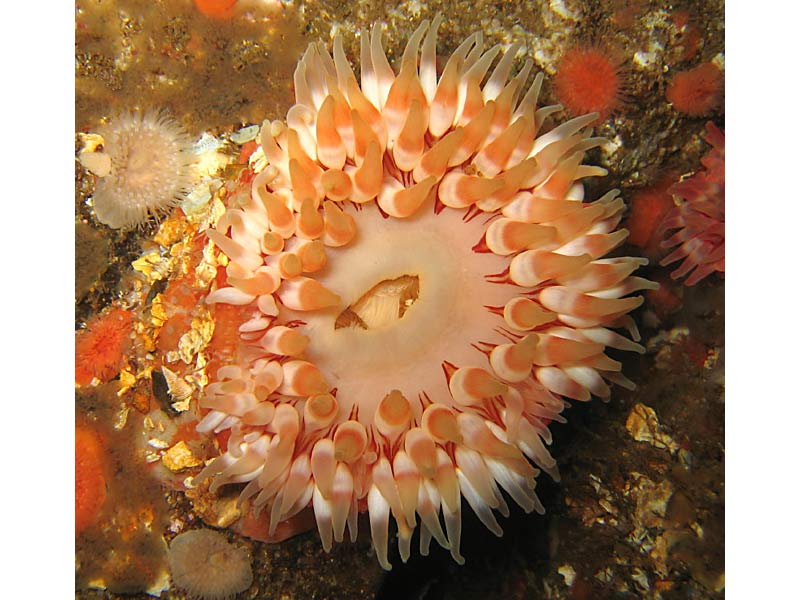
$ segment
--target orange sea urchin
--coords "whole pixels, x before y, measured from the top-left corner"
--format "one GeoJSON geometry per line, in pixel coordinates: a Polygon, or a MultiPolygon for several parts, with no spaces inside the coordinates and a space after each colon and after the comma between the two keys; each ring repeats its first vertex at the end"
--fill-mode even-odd
{"type": "Polygon", "coordinates": [[[611,330],[621,326],[638,335],[628,312],[641,304],[641,298],[624,296],[653,284],[630,274],[647,260],[638,258],[600,258],[625,240],[626,230],[615,231],[624,206],[616,190],[585,204],[581,178],[606,174],[602,168],[580,164],[587,150],[601,143],[584,130],[597,114],[575,118],[543,134],[543,121],[555,108],[536,108],[542,73],[527,84],[532,62],[509,80],[516,44],[503,54],[486,82],[482,83],[501,47],[484,51],[480,32],[467,37],[437,74],[436,35],[441,17],[413,32],[396,75],[386,59],[378,25],[361,36],[361,85],[346,59],[341,37],[334,38],[332,57],[321,44],[311,44],[295,70],[296,101],[285,122],[264,123],[260,143],[269,164],[253,179],[251,194],[231,206],[208,235],[228,257],[227,283],[209,293],[206,301],[250,307],[250,318],[239,327],[245,348],[237,362],[220,368],[199,403],[207,411],[198,430],[230,433],[226,453],[210,462],[197,480],[214,476],[213,486],[247,482],[241,498],[270,511],[272,527],[312,504],[324,549],[343,539],[346,525],[355,539],[358,511],[367,510],[378,561],[389,570],[387,546],[390,513],[397,523],[400,556],[405,562],[419,517],[421,553],[427,553],[432,536],[460,563],[461,496],[491,531],[502,534],[492,510],[509,514],[500,486],[525,510],[544,511],[535,493],[536,465],[557,478],[556,462],[547,450],[549,421],[560,420],[565,398],[609,397],[608,381],[630,385],[605,347],[643,352],[642,346],[611,330]]]}

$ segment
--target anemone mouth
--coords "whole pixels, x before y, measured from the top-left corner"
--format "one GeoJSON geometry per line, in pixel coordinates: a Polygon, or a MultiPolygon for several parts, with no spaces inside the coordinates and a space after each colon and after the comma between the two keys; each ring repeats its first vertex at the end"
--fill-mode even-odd
{"type": "Polygon", "coordinates": [[[491,281],[491,275],[508,269],[508,260],[490,253],[477,253],[472,249],[485,234],[486,217],[469,219],[466,210],[443,209],[436,213],[431,200],[410,219],[385,218],[373,204],[353,213],[358,234],[350,244],[328,251],[328,266],[314,278],[339,297],[338,303],[324,309],[286,315],[286,319],[304,322],[296,329],[309,339],[304,357],[317,366],[334,389],[342,411],[348,415],[358,407],[361,421],[369,423],[380,400],[391,391],[398,391],[411,401],[415,415],[420,419],[426,400],[452,404],[445,364],[479,364],[489,368],[485,353],[478,348],[507,341],[492,329],[502,327],[503,320],[486,306],[502,306],[517,294],[513,286],[491,281]]]}
{"type": "Polygon", "coordinates": [[[345,327],[358,327],[364,330],[374,330],[391,326],[401,319],[407,311],[419,297],[419,275],[406,275],[391,279],[385,279],[374,286],[353,304],[340,313],[335,320],[334,329],[339,329],[345,327]]]}
{"type": "Polygon", "coordinates": [[[609,397],[611,383],[632,386],[604,351],[610,347],[642,352],[644,348],[613,330],[626,327],[635,340],[638,334],[627,313],[642,302],[628,294],[654,285],[631,275],[646,259],[601,257],[625,240],[626,230],[616,231],[624,205],[615,190],[593,202],[583,202],[582,178],[606,174],[605,170],[581,164],[585,151],[601,143],[584,129],[597,115],[580,116],[545,132],[544,122],[555,107],[536,108],[542,75],[528,85],[531,61],[513,78],[509,73],[518,45],[505,52],[484,84],[500,46],[484,51],[480,33],[467,37],[439,73],[436,66],[436,20],[424,23],[410,37],[398,74],[388,64],[377,27],[362,36],[360,86],[344,54],[340,36],[334,39],[333,54],[312,43],[295,71],[296,103],[284,122],[264,123],[260,141],[267,166],[254,177],[250,196],[232,203],[207,236],[228,258],[226,284],[210,292],[205,302],[247,306],[251,316],[238,330],[255,357],[219,368],[198,404],[206,411],[198,431],[232,430],[226,452],[206,466],[197,478],[215,477],[210,489],[229,483],[246,483],[241,499],[269,512],[272,527],[311,504],[325,550],[348,528],[354,540],[358,513],[366,505],[378,560],[388,570],[388,524],[391,515],[397,525],[401,559],[408,559],[412,533],[419,528],[422,554],[434,538],[458,561],[462,496],[491,531],[502,534],[493,512],[509,513],[501,488],[526,511],[543,510],[535,492],[537,466],[557,478],[557,464],[544,445],[550,443],[549,422],[562,419],[565,398],[609,397]]]}

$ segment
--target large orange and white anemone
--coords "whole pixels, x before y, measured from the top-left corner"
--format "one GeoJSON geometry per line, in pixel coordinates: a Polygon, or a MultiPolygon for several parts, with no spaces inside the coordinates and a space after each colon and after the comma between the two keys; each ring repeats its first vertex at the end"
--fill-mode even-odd
{"type": "Polygon", "coordinates": [[[616,189],[593,202],[584,202],[582,178],[606,174],[604,169],[581,164],[586,151],[602,143],[585,130],[595,113],[547,129],[545,121],[559,106],[537,107],[543,74],[530,79],[532,61],[511,77],[517,43],[504,52],[498,44],[485,52],[480,32],[467,37],[438,73],[436,51],[439,18],[421,24],[411,36],[396,74],[383,51],[379,26],[361,34],[361,83],[356,78],[337,35],[331,56],[322,44],[311,44],[294,71],[296,99],[284,122],[264,123],[260,143],[269,164],[254,179],[250,196],[230,207],[208,236],[228,256],[227,283],[208,294],[207,302],[251,306],[251,318],[240,327],[248,358],[220,368],[199,404],[208,411],[198,428],[206,432],[231,431],[226,452],[209,463],[198,479],[213,477],[212,490],[227,483],[246,483],[241,498],[269,511],[272,526],[312,505],[324,549],[343,539],[346,527],[355,540],[358,511],[368,510],[373,543],[381,565],[388,570],[389,518],[396,522],[401,560],[408,559],[413,531],[420,528],[420,551],[426,555],[432,537],[460,563],[462,496],[491,532],[503,534],[493,512],[508,515],[505,492],[526,511],[544,511],[534,489],[540,468],[558,479],[556,463],[546,447],[552,439],[547,424],[561,418],[566,399],[608,398],[610,383],[631,386],[605,348],[644,352],[629,313],[643,301],[628,294],[654,285],[630,274],[647,261],[638,257],[601,258],[625,240],[626,230],[616,230],[624,207],[616,189]]]}

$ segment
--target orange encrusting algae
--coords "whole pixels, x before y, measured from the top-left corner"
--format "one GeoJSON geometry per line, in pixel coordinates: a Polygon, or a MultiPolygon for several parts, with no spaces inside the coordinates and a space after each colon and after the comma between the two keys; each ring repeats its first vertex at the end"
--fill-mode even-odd
{"type": "Polygon", "coordinates": [[[91,428],[84,426],[76,426],[75,431],[75,530],[78,535],[94,523],[106,499],[106,485],[103,463],[103,446],[99,435],[91,428]]]}
{"type": "MultiPolygon", "coordinates": [[[[213,334],[206,349],[208,360],[207,372],[215,373],[218,368],[227,364],[235,363],[241,360],[246,360],[247,346],[241,338],[240,327],[255,314],[253,307],[220,303],[209,307],[212,311],[215,325],[213,334]]],[[[227,280],[224,268],[218,268],[218,275],[216,279],[219,285],[223,285],[227,280]]]]}
{"type": "Polygon", "coordinates": [[[123,309],[116,308],[94,318],[86,324],[86,328],[76,333],[75,348],[75,382],[80,385],[89,385],[95,377],[101,382],[108,382],[120,372],[126,352],[130,346],[130,336],[133,324],[133,316],[131,312],[123,309]]]}
{"type": "Polygon", "coordinates": [[[594,47],[576,47],[567,51],[559,61],[553,83],[556,98],[575,116],[593,112],[599,113],[598,121],[603,121],[623,104],[623,79],[619,60],[609,53],[594,47]]]}
{"type": "Polygon", "coordinates": [[[201,284],[196,283],[196,269],[202,259],[203,245],[205,241],[202,236],[197,236],[186,249],[187,254],[182,265],[182,273],[170,281],[162,293],[158,294],[154,303],[158,302],[160,308],[157,312],[160,319],[165,319],[157,331],[156,348],[162,353],[177,350],[182,337],[191,330],[193,319],[198,315],[197,307],[202,305],[202,298],[205,292],[201,284]]]}
{"type": "Polygon", "coordinates": [[[163,353],[177,349],[181,337],[190,331],[195,309],[201,301],[204,291],[193,286],[194,276],[191,272],[171,281],[161,296],[161,301],[167,318],[159,329],[156,344],[157,349],[163,353]]]}
{"type": "Polygon", "coordinates": [[[191,330],[192,314],[181,312],[175,314],[167,319],[159,329],[156,343],[156,347],[160,352],[164,353],[175,350],[178,346],[181,338],[191,330]]]}

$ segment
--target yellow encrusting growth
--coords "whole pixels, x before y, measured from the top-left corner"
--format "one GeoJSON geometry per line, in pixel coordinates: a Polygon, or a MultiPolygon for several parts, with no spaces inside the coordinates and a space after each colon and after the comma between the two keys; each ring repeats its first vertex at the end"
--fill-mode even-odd
{"type": "Polygon", "coordinates": [[[227,284],[211,292],[205,301],[252,306],[254,316],[239,329],[253,353],[246,363],[221,367],[199,403],[206,412],[199,431],[231,431],[226,452],[208,464],[198,478],[214,477],[213,488],[229,483],[246,483],[241,500],[270,511],[270,527],[312,505],[324,549],[343,539],[346,527],[355,540],[358,508],[366,505],[378,561],[388,570],[389,519],[396,522],[400,559],[408,560],[413,532],[419,528],[422,554],[434,538],[460,563],[461,497],[493,533],[502,534],[493,511],[508,515],[505,492],[526,511],[544,511],[534,491],[539,468],[558,479],[556,463],[548,451],[550,421],[563,419],[564,398],[608,397],[611,383],[631,385],[604,351],[608,347],[644,352],[641,346],[613,330],[623,328],[637,341],[639,333],[628,315],[642,300],[627,295],[654,285],[630,274],[645,261],[634,258],[601,258],[624,240],[628,232],[617,229],[624,205],[615,189],[593,202],[584,202],[581,178],[605,175],[603,168],[581,165],[586,151],[602,143],[585,129],[597,115],[585,115],[548,129],[545,121],[558,107],[538,107],[541,73],[529,83],[532,60],[513,78],[510,70],[519,44],[502,53],[498,45],[485,52],[481,33],[471,34],[438,71],[435,51],[439,18],[420,24],[407,45],[397,74],[387,62],[378,25],[362,33],[360,84],[345,56],[341,36],[334,37],[332,56],[322,44],[311,44],[294,72],[296,100],[284,122],[264,123],[260,143],[269,165],[253,178],[251,197],[230,208],[208,236],[228,257],[227,284]]]}

